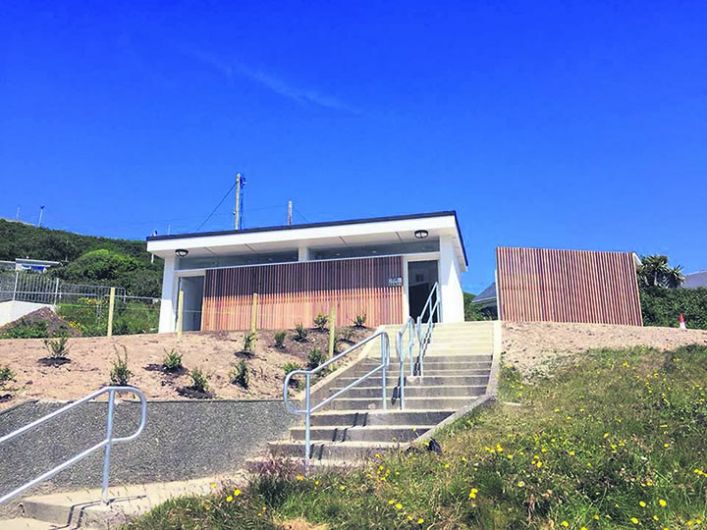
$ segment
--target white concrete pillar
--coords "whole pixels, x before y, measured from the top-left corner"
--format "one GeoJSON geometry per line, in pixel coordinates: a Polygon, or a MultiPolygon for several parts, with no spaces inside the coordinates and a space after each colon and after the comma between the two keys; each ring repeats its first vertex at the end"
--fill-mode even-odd
{"type": "Polygon", "coordinates": [[[455,253],[454,242],[451,236],[441,236],[440,242],[439,279],[441,290],[442,313],[441,318],[442,322],[447,323],[464,321],[464,305],[463,290],[461,282],[461,273],[455,253]]]}
{"type": "Polygon", "coordinates": [[[167,333],[176,331],[176,296],[178,280],[175,273],[176,269],[176,257],[172,256],[164,259],[164,267],[160,311],[159,326],[158,333],[167,333]]]}
{"type": "Polygon", "coordinates": [[[298,261],[309,261],[310,259],[310,253],[309,248],[304,246],[300,246],[298,249],[298,261]]]}

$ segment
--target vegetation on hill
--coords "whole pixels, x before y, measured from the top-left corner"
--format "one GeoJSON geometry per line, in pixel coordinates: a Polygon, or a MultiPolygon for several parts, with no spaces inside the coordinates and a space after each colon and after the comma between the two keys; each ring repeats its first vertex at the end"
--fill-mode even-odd
{"type": "Polygon", "coordinates": [[[464,291],[464,315],[465,321],[493,320],[497,318],[497,314],[495,308],[489,307],[482,309],[481,305],[474,301],[476,295],[464,291]]]}
{"type": "Polygon", "coordinates": [[[128,293],[135,296],[159,296],[162,272],[162,261],[157,259],[153,265],[144,241],[127,240],[81,235],[65,231],[47,229],[19,223],[0,220],[0,260],[13,260],[19,257],[60,261],[65,266],[50,269],[49,274],[72,282],[110,285],[127,289],[128,293]]]}
{"type": "MultiPolygon", "coordinates": [[[[227,489],[206,497],[189,497],[171,500],[126,527],[132,530],[192,528],[229,529],[276,529],[295,528],[289,522],[301,518],[327,529],[477,529],[526,528],[532,529],[701,528],[707,516],[707,481],[705,433],[707,429],[707,347],[685,347],[668,353],[642,349],[590,352],[579,365],[558,368],[551,379],[536,379],[525,384],[511,367],[503,368],[501,400],[514,400],[516,405],[500,403],[460,419],[437,437],[444,451],[440,455],[424,450],[378,455],[364,469],[344,474],[299,475],[286,465],[274,464],[254,479],[246,491],[227,489]]],[[[296,528],[316,528],[303,524],[296,528]]]]}
{"type": "Polygon", "coordinates": [[[641,256],[642,263],[637,272],[640,292],[641,304],[644,325],[651,326],[677,327],[679,315],[684,314],[689,328],[702,329],[707,329],[707,288],[689,289],[679,288],[684,279],[680,266],[673,267],[669,265],[669,257],[660,255],[641,256]]]}

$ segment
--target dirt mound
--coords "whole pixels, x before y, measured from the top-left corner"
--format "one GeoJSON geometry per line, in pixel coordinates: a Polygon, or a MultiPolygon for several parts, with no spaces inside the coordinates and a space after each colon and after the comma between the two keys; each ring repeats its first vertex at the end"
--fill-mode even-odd
{"type": "Polygon", "coordinates": [[[72,327],[51,309],[47,307],[43,307],[1,327],[0,328],[0,336],[8,336],[20,338],[23,333],[29,333],[33,336],[27,338],[36,338],[42,333],[46,336],[59,336],[63,335],[73,337],[80,336],[80,332],[72,327]]]}
{"type": "MultiPolygon", "coordinates": [[[[205,398],[179,390],[193,385],[189,371],[198,368],[208,377],[208,390],[218,399],[248,399],[281,398],[284,374],[283,366],[290,364],[307,365],[309,352],[314,349],[327,352],[328,334],[311,330],[304,341],[295,340],[295,331],[288,330],[282,349],[275,346],[274,332],[259,330],[253,353],[244,353],[244,332],[201,333],[197,332],[184,333],[180,340],[175,334],[152,334],[105,337],[77,337],[68,339],[66,355],[71,362],[49,366],[41,360],[47,357],[48,352],[42,339],[0,339],[0,365],[9,367],[15,374],[15,381],[0,389],[0,394],[11,392],[13,399],[0,402],[1,410],[27,399],[48,399],[69,400],[79,398],[109,383],[112,363],[116,360],[116,354],[128,356],[128,367],[132,374],[129,383],[143,390],[149,399],[166,399],[205,398]],[[182,356],[183,369],[167,372],[162,368],[164,358],[171,349],[182,356]],[[232,373],[241,360],[247,365],[249,380],[247,388],[232,383],[232,373]]],[[[343,351],[351,342],[359,341],[372,333],[370,329],[344,328],[340,333],[346,338],[339,341],[339,350],[343,351]]]]}

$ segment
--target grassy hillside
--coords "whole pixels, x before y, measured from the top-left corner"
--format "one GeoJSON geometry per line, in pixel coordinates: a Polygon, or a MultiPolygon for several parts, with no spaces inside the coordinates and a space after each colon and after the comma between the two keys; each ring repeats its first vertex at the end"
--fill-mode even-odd
{"type": "Polygon", "coordinates": [[[150,256],[147,252],[145,242],[141,240],[128,240],[82,235],[70,232],[37,227],[14,222],[10,222],[0,219],[0,260],[13,260],[19,257],[26,257],[65,262],[74,260],[86,252],[98,249],[108,249],[135,258],[145,264],[150,263],[150,256]]]}
{"type": "Polygon", "coordinates": [[[303,478],[279,464],[255,480],[246,492],[227,490],[205,498],[183,498],[166,503],[127,527],[133,530],[176,529],[306,528],[331,529],[530,529],[704,528],[707,510],[707,348],[689,347],[666,353],[651,350],[593,351],[581,365],[558,369],[552,379],[523,383],[513,369],[503,369],[501,400],[515,401],[515,405],[498,404],[462,419],[438,436],[444,452],[439,456],[424,450],[406,454],[379,455],[363,470],[346,475],[330,474],[303,478]],[[294,527],[291,521],[305,518],[309,523],[294,527]]]}
{"type": "Polygon", "coordinates": [[[161,259],[152,264],[144,241],[118,239],[81,235],[65,231],[40,228],[34,226],[0,220],[0,260],[13,260],[18,257],[26,257],[63,262],[63,267],[51,269],[50,274],[74,283],[106,284],[126,288],[130,294],[138,296],[158,296],[161,282],[162,268],[161,259]]]}

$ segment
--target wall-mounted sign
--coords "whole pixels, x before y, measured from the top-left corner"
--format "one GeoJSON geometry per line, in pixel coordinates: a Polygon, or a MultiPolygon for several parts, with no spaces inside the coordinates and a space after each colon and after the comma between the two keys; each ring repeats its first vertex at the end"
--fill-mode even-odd
{"type": "Polygon", "coordinates": [[[391,287],[398,287],[403,285],[403,281],[402,277],[391,277],[393,278],[388,278],[388,286],[391,287]]]}

